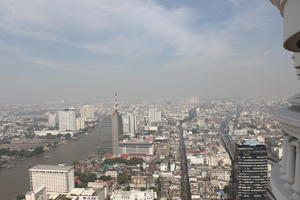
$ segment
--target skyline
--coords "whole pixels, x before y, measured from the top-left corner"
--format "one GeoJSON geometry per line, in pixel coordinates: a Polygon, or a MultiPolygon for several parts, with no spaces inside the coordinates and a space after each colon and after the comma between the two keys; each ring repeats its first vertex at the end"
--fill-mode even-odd
{"type": "Polygon", "coordinates": [[[0,79],[1,103],[37,102],[64,99],[112,99],[114,90],[125,100],[167,98],[197,96],[209,98],[279,96],[290,96],[298,92],[297,78],[292,65],[291,54],[282,49],[282,27],[279,14],[268,1],[254,0],[250,2],[243,0],[184,1],[156,0],[140,1],[136,0],[94,1],[43,1],[31,0],[24,2],[2,0],[0,4],[0,64],[1,68],[0,79]]]}

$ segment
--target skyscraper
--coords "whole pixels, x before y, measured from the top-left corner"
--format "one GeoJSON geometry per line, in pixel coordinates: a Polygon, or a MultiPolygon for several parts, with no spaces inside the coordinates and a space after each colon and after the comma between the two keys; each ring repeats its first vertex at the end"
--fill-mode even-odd
{"type": "Polygon", "coordinates": [[[59,111],[59,131],[75,131],[76,129],[76,109],[74,108],[70,108],[62,111],[59,111]]]}
{"type": "Polygon", "coordinates": [[[112,114],[112,152],[115,156],[115,154],[119,154],[119,141],[123,139],[123,131],[122,118],[118,111],[117,94],[115,94],[115,109],[113,113],[112,114]]]}
{"type": "Polygon", "coordinates": [[[99,154],[112,153],[112,117],[110,116],[104,116],[101,122],[100,131],[101,142],[97,150],[99,154]]]}
{"type": "MultiPolygon", "coordinates": [[[[279,164],[275,164],[272,166],[271,179],[271,183],[272,191],[277,200],[289,200],[291,199],[300,200],[300,94],[298,94],[289,99],[289,106],[283,107],[274,112],[276,119],[280,122],[284,138],[283,149],[283,155],[282,160],[279,164]]],[[[269,0],[277,7],[278,7],[283,18],[284,34],[284,41],[283,45],[285,49],[294,53],[293,60],[294,58],[294,66],[298,79],[300,76],[300,7],[300,0],[269,0]]]]}
{"type": "Polygon", "coordinates": [[[267,150],[266,146],[258,142],[254,141],[244,141],[239,144],[235,144],[235,150],[233,166],[232,177],[232,199],[237,200],[267,200],[268,177],[267,158],[267,150]]]}

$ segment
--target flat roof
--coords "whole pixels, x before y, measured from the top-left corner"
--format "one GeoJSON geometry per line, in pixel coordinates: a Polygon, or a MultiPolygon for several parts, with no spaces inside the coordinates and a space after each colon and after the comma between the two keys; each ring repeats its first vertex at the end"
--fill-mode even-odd
{"type": "Polygon", "coordinates": [[[242,143],[243,145],[254,146],[261,145],[263,144],[257,141],[253,141],[249,140],[247,141],[243,141],[242,143]]]}
{"type": "Polygon", "coordinates": [[[63,171],[68,171],[74,168],[72,167],[74,166],[60,165],[37,165],[29,169],[32,170],[48,170],[63,171]]]}

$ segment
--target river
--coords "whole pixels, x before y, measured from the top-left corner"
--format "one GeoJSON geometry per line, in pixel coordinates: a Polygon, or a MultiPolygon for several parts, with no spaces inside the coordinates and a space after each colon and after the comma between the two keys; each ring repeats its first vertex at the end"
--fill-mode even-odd
{"type": "Polygon", "coordinates": [[[87,158],[91,153],[96,153],[96,149],[100,142],[100,125],[98,125],[93,131],[77,140],[72,141],[66,144],[61,145],[52,150],[45,152],[41,154],[22,161],[16,161],[16,167],[8,169],[4,168],[0,169],[0,200],[15,200],[16,196],[20,194],[24,194],[29,188],[29,168],[37,164],[57,164],[61,162],[69,164],[76,160],[83,160],[87,158]]]}

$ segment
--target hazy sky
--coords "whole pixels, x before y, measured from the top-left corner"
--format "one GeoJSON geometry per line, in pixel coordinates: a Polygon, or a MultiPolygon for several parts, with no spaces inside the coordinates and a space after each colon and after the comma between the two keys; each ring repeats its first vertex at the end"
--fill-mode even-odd
{"type": "Polygon", "coordinates": [[[282,49],[282,20],[277,9],[267,0],[99,0],[0,0],[0,103],[17,102],[37,102],[47,100],[66,99],[113,98],[114,92],[118,91],[120,99],[146,99],[184,97],[195,95],[202,97],[248,97],[271,96],[291,96],[300,90],[292,64],[291,54],[282,49]]]}

